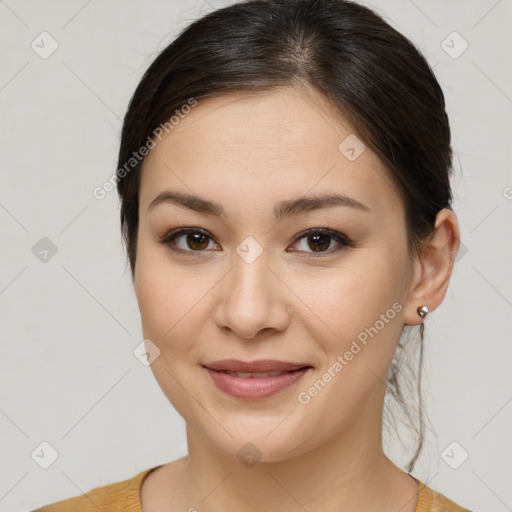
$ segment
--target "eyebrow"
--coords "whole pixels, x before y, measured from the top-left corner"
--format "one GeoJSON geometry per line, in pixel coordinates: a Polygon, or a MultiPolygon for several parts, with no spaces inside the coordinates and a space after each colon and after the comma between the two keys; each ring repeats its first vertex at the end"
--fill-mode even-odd
{"type": "MultiPolygon", "coordinates": [[[[274,218],[278,221],[286,217],[310,211],[331,207],[348,207],[367,212],[371,211],[369,207],[355,199],[349,196],[341,194],[329,194],[327,195],[305,196],[297,199],[287,200],[281,202],[276,205],[273,210],[274,218]]],[[[168,203],[184,207],[199,213],[223,218],[227,220],[227,215],[222,205],[196,196],[167,190],[159,194],[150,204],[147,210],[147,214],[159,204],[168,203]]]]}

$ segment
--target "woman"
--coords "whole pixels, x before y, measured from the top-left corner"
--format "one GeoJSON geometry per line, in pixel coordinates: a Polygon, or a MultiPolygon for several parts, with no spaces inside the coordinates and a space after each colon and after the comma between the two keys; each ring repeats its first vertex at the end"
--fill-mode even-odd
{"type": "Polygon", "coordinates": [[[368,8],[343,0],[251,0],[217,10],[194,22],[152,62],[135,92],[124,120],[116,181],[121,201],[121,219],[145,340],[145,357],[165,395],[187,423],[188,456],[147,470],[128,480],[97,488],[84,495],[43,507],[39,511],[126,510],[149,512],[188,510],[269,510],[466,511],[411,475],[423,439],[405,472],[383,453],[381,432],[386,389],[400,399],[398,355],[405,326],[419,326],[421,351],[424,318],[444,300],[460,241],[458,222],[451,208],[450,174],[452,154],[443,94],[431,70],[413,44],[368,8]]]}

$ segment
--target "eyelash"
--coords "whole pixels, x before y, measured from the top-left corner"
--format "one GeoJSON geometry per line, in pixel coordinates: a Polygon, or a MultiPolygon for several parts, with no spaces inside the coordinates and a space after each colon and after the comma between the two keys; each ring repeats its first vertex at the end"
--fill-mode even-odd
{"type": "MultiPolygon", "coordinates": [[[[293,241],[293,244],[309,236],[318,234],[327,236],[339,244],[338,248],[317,252],[318,253],[305,251],[315,258],[325,255],[330,255],[340,250],[344,247],[353,248],[355,245],[352,240],[340,233],[326,228],[315,228],[299,233],[293,241]]],[[[181,235],[192,234],[201,234],[205,236],[216,243],[211,235],[205,230],[201,228],[179,228],[169,232],[159,239],[159,242],[167,247],[174,252],[185,254],[196,254],[206,252],[206,249],[200,250],[186,250],[178,248],[173,245],[174,240],[181,235]]],[[[304,252],[295,250],[291,252],[304,252]]]]}

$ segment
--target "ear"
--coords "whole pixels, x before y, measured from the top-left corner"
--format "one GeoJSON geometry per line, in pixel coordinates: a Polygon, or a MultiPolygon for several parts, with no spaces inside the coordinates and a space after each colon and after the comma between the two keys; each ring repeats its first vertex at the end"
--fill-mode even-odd
{"type": "Polygon", "coordinates": [[[440,211],[436,218],[435,231],[413,262],[413,276],[410,281],[408,294],[404,306],[404,325],[417,325],[425,320],[417,313],[417,308],[422,305],[427,305],[431,312],[437,308],[444,299],[449,283],[455,260],[460,244],[460,235],[458,223],[455,213],[449,209],[445,208],[440,211]]]}

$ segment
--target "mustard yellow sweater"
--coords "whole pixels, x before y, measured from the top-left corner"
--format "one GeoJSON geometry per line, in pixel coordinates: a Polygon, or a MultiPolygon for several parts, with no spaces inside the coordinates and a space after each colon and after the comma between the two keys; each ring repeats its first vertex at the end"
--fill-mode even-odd
{"type": "MultiPolygon", "coordinates": [[[[32,512],[95,512],[99,510],[107,512],[142,512],[140,497],[140,491],[144,478],[152,471],[161,466],[156,466],[140,473],[130,479],[95,488],[85,494],[49,504],[32,512]]],[[[471,512],[431,489],[416,478],[419,488],[418,502],[416,512],[471,512]]]]}

